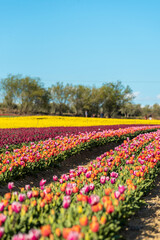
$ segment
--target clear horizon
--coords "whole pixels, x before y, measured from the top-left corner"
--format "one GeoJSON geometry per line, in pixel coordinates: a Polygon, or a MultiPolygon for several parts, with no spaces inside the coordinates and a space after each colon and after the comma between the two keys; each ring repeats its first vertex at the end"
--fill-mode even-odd
{"type": "Polygon", "coordinates": [[[76,85],[80,84],[99,87],[106,82],[113,82],[120,80],[124,86],[129,85],[133,91],[136,97],[133,103],[138,103],[143,106],[148,104],[152,105],[156,103],[160,104],[160,70],[159,66],[160,52],[160,32],[159,28],[160,22],[160,1],[156,0],[152,2],[148,0],[135,1],[115,0],[111,1],[107,0],[80,0],[82,1],[74,0],[45,0],[24,1],[12,0],[1,0],[0,4],[1,13],[0,16],[1,36],[0,41],[0,78],[5,78],[9,74],[21,74],[25,76],[39,77],[46,88],[57,82],[67,83],[76,85]]]}

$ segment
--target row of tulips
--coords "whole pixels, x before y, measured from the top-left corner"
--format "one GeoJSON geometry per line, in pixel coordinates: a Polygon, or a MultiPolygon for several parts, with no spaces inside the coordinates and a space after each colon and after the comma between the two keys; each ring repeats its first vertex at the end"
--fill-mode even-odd
{"type": "MultiPolygon", "coordinates": [[[[43,178],[40,182],[40,188],[32,188],[28,185],[21,189],[21,192],[9,192],[1,199],[0,208],[0,237],[3,239],[22,240],[55,239],[78,240],[83,239],[87,240],[94,239],[117,239],[120,226],[124,219],[133,213],[141,196],[152,183],[158,170],[160,159],[160,129],[157,132],[142,134],[131,140],[127,139],[124,143],[112,150],[103,154],[94,161],[90,163],[87,167],[79,166],[77,170],[71,169],[68,174],[63,174],[59,180],[57,176],[53,176],[53,183],[45,187],[46,181],[43,178]]],[[[8,188],[12,191],[14,184],[9,182],[8,188]]]]}
{"type": "Polygon", "coordinates": [[[22,144],[25,143],[35,142],[38,141],[43,140],[43,141],[47,139],[52,138],[52,139],[58,136],[64,137],[65,136],[69,136],[72,134],[77,135],[81,133],[97,131],[110,130],[115,130],[121,128],[141,126],[142,125],[110,125],[106,126],[98,126],[78,127],[61,127],[31,128],[18,128],[0,129],[0,152],[5,152],[6,150],[10,151],[16,148],[18,148],[22,147],[22,144]]]}
{"type": "Polygon", "coordinates": [[[14,151],[9,153],[8,149],[5,153],[0,154],[0,183],[7,182],[18,176],[21,176],[29,172],[34,171],[38,169],[42,169],[46,168],[52,164],[58,163],[63,160],[70,156],[88,148],[99,145],[105,144],[111,141],[116,141],[124,139],[128,136],[134,136],[138,134],[143,131],[152,131],[156,128],[149,126],[145,126],[141,127],[134,127],[115,130],[105,130],[101,132],[97,132],[95,131],[87,133],[81,133],[78,135],[73,135],[62,137],[57,135],[56,139],[49,139],[45,141],[40,141],[37,143],[32,142],[29,146],[25,145],[21,148],[12,150],[14,151]]]}

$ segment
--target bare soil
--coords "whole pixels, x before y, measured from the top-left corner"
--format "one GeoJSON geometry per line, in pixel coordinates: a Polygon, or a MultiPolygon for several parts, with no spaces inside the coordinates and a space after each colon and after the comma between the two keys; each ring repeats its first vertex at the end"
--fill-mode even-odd
{"type": "Polygon", "coordinates": [[[135,215],[131,217],[121,233],[126,240],[153,240],[160,240],[160,174],[156,179],[155,183],[155,187],[151,190],[149,194],[142,199],[145,200],[146,204],[139,209],[135,215]]]}

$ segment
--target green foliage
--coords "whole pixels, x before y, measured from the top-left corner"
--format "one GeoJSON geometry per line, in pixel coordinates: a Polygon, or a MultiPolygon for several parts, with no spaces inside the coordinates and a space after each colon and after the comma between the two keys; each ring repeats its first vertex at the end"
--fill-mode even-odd
{"type": "Polygon", "coordinates": [[[49,103],[50,97],[49,93],[43,86],[39,78],[24,77],[24,78],[20,75],[10,75],[6,78],[1,80],[1,87],[3,91],[4,99],[4,105],[10,109],[12,109],[16,107],[18,108],[20,113],[35,113],[43,111],[49,111],[49,103]]]}
{"type": "Polygon", "coordinates": [[[85,112],[87,112],[87,116],[100,116],[101,113],[108,117],[117,117],[122,116],[127,118],[132,117],[142,117],[148,118],[151,116],[154,118],[159,118],[160,114],[160,105],[156,103],[152,106],[147,105],[143,107],[139,104],[135,104],[131,101],[134,99],[134,94],[129,86],[124,87],[121,81],[104,83],[101,88],[82,86],[84,85],[74,85],[68,84],[64,85],[63,82],[58,82],[46,90],[39,78],[32,78],[28,76],[24,77],[20,75],[9,75],[0,81],[0,89],[3,96],[3,103],[0,104],[0,109],[7,109],[10,111],[14,110],[20,114],[28,114],[30,113],[35,114],[40,113],[45,114],[49,114],[50,112],[54,114],[72,114],[80,116],[85,116],[85,112]]]}
{"type": "Polygon", "coordinates": [[[127,103],[129,103],[131,102],[133,98],[132,91],[128,85],[126,88],[125,88],[120,81],[115,82],[117,83],[111,83],[111,82],[103,84],[103,85],[100,89],[100,93],[101,105],[104,110],[104,111],[108,116],[109,118],[113,116],[114,113],[118,113],[123,106],[127,103]]]}

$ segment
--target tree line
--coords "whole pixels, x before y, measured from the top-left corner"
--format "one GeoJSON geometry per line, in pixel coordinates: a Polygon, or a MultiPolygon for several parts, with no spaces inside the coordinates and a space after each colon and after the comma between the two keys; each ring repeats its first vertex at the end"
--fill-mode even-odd
{"type": "Polygon", "coordinates": [[[0,81],[0,87],[2,102],[0,105],[1,109],[6,109],[11,112],[14,112],[20,114],[46,114],[69,115],[101,117],[127,117],[125,118],[133,117],[157,115],[154,117],[158,117],[160,114],[160,107],[157,103],[151,107],[148,105],[142,108],[140,104],[133,104],[134,95],[131,88],[128,86],[124,86],[121,81],[104,83],[101,87],[97,88],[93,86],[94,87],[89,87],[81,85],[64,84],[63,82],[58,82],[54,84],[50,87],[46,89],[43,84],[39,78],[23,77],[20,75],[9,75],[0,81]]]}

